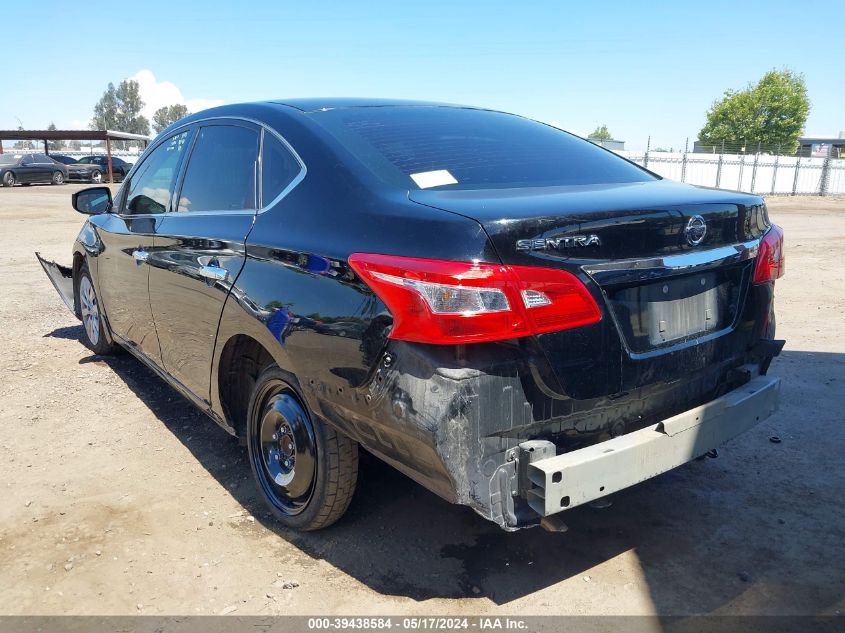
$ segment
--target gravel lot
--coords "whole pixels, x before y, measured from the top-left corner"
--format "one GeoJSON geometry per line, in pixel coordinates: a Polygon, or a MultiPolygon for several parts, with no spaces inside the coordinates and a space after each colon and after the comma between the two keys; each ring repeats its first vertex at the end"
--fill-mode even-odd
{"type": "Polygon", "coordinates": [[[777,284],[778,334],[788,345],[771,370],[785,379],[781,412],[720,450],[719,458],[698,461],[616,495],[609,509],[578,508],[565,514],[571,531],[555,535],[537,529],[507,534],[463,508],[449,505],[373,458],[364,458],[358,491],[347,516],[326,532],[303,535],[282,530],[267,517],[253,487],[244,449],[131,357],[96,358],[80,342],[82,327],[66,310],[34,258],[34,250],[65,262],[83,218],[70,209],[70,194],[81,186],[0,189],[0,225],[4,246],[0,256],[0,368],[4,380],[0,386],[0,487],[0,614],[406,614],[687,614],[835,614],[845,608],[845,412],[845,200],[822,198],[772,198],[772,217],[786,229],[788,276],[777,284]]]}

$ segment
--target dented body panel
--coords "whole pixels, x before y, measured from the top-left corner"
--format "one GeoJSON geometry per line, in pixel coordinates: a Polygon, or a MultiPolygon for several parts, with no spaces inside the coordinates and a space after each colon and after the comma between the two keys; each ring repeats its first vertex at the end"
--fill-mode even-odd
{"type": "Polygon", "coordinates": [[[536,525],[552,508],[535,503],[539,477],[548,491],[570,497],[570,507],[589,500],[583,475],[605,467],[597,447],[636,443],[701,410],[720,409],[719,421],[706,426],[708,440],[663,450],[657,441],[629,454],[641,467],[607,461],[606,468],[622,468],[605,490],[617,490],[687,461],[745,428],[755,409],[767,416],[776,404],[776,380],[764,376],[783,344],[774,339],[773,284],[750,283],[759,242],[770,224],[759,196],[698,188],[653,178],[627,185],[459,191],[401,190],[375,176],[317,121],[322,113],[303,103],[266,103],[222,107],[185,118],[158,138],[215,117],[240,117],[278,133],[296,150],[308,172],[289,193],[253,215],[179,215],[179,231],[165,230],[171,216],[133,217],[120,214],[121,191],[116,195],[114,212],[89,218],[77,239],[71,268],[39,260],[69,309],[74,310],[74,275],[83,261],[90,271],[115,340],[138,356],[230,433],[244,435],[246,405],[235,398],[243,377],[232,375],[232,357],[248,340],[283,370],[313,417],[334,427],[448,501],[468,506],[507,530],[536,525]],[[556,268],[572,273],[583,283],[602,311],[599,322],[583,327],[491,343],[445,346],[391,340],[392,315],[348,264],[352,252],[556,268]],[[233,263],[224,279],[201,283],[192,268],[215,257],[233,263]],[[766,398],[731,407],[722,404],[765,382],[766,398]],[[695,247],[686,238],[686,227],[699,216],[709,231],[695,247]],[[120,280],[133,280],[133,311],[122,299],[120,280]],[[141,245],[149,256],[142,267],[129,255],[141,245]],[[564,488],[545,482],[560,470],[564,488]],[[742,408],[742,420],[731,428],[731,412],[742,408]],[[546,458],[533,461],[526,446],[533,447],[546,458]]]}

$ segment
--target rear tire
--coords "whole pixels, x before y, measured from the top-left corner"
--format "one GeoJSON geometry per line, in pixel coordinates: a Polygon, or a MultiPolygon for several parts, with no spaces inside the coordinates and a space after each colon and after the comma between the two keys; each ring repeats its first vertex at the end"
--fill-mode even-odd
{"type": "Polygon", "coordinates": [[[16,181],[15,175],[11,172],[7,172],[4,176],[2,182],[3,186],[8,187],[13,187],[16,181]]]}
{"type": "Polygon", "coordinates": [[[327,527],[339,519],[349,506],[357,483],[358,457],[358,444],[329,426],[312,419],[288,381],[289,376],[275,365],[271,365],[258,376],[250,398],[246,434],[251,468],[260,493],[277,520],[288,528],[303,531],[315,530],[327,527]]]}
{"type": "Polygon", "coordinates": [[[106,326],[102,316],[100,306],[87,265],[83,264],[79,272],[78,280],[76,284],[76,305],[79,306],[83,325],[83,341],[96,355],[112,355],[119,349],[115,343],[109,343],[106,332],[106,326]]]}
{"type": "Polygon", "coordinates": [[[100,184],[103,182],[103,177],[101,172],[95,169],[91,175],[91,183],[100,184]]]}

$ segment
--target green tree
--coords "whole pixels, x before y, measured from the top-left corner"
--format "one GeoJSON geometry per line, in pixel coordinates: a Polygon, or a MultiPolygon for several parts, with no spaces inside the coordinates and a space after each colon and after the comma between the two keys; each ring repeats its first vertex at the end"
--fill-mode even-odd
{"type": "MultiPolygon", "coordinates": [[[[61,141],[57,140],[48,141],[48,149],[51,151],[57,151],[61,150],[62,146],[61,141]]],[[[56,131],[57,129],[54,123],[55,122],[51,122],[48,127],[48,131],[56,131]]]]}
{"type": "Polygon", "coordinates": [[[612,140],[613,138],[606,125],[601,125],[596,128],[588,137],[588,139],[593,140],[612,140]]]}
{"type": "Polygon", "coordinates": [[[175,104],[157,109],[152,118],[152,126],[155,133],[159,133],[171,124],[184,117],[190,114],[186,106],[182,104],[175,104]]]}
{"type": "MultiPolygon", "coordinates": [[[[149,135],[150,127],[148,119],[140,114],[145,104],[140,95],[139,84],[133,80],[123,80],[116,89],[113,83],[109,83],[107,89],[94,108],[94,114],[89,127],[94,130],[114,130],[138,134],[149,135]]],[[[124,142],[114,142],[118,148],[125,149],[128,144],[124,142]]]]}
{"type": "Polygon", "coordinates": [[[783,151],[792,152],[798,148],[798,139],[804,128],[811,105],[803,75],[788,69],[768,71],[756,84],[749,84],[746,89],[738,91],[730,90],[726,91],[723,98],[713,103],[707,114],[707,120],[699,134],[699,141],[714,145],[721,143],[753,147],[759,144],[771,149],[780,147],[783,151]]]}

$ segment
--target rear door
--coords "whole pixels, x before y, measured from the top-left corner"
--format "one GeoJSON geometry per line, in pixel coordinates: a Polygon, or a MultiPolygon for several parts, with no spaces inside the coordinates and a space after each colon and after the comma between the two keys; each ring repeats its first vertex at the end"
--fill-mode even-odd
{"type": "Polygon", "coordinates": [[[150,259],[150,302],[160,342],[163,365],[167,372],[201,399],[208,402],[211,359],[219,320],[226,298],[245,261],[245,240],[253,224],[258,204],[258,169],[261,129],[253,123],[224,119],[202,124],[198,131],[180,182],[178,198],[171,213],[167,213],[156,232],[154,252],[150,259]]]}
{"type": "Polygon", "coordinates": [[[52,172],[59,170],[59,169],[51,159],[46,155],[40,154],[35,155],[34,172],[34,178],[33,182],[50,182],[52,177],[52,172]]]}
{"type": "Polygon", "coordinates": [[[153,240],[167,210],[171,208],[177,177],[193,131],[189,129],[169,136],[147,155],[130,180],[125,183],[115,202],[115,212],[93,217],[92,221],[97,227],[104,250],[99,257],[98,274],[99,293],[111,330],[133,348],[160,365],[161,356],[150,307],[148,287],[149,275],[148,261],[153,249],[153,240]]]}

